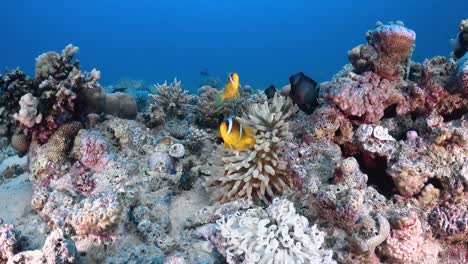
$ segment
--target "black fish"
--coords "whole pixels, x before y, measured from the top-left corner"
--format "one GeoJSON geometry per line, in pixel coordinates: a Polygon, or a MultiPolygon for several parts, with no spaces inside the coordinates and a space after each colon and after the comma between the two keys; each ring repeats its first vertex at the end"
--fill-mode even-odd
{"type": "Polygon", "coordinates": [[[460,32],[459,34],[458,32],[457,38],[453,41],[457,41],[458,43],[458,49],[454,51],[454,56],[458,59],[459,59],[464,56],[464,55],[468,50],[468,40],[465,40],[462,32],[460,32]]]}
{"type": "Polygon", "coordinates": [[[204,68],[204,69],[200,71],[200,75],[203,76],[210,76],[210,75],[207,68],[204,68]]]}
{"type": "Polygon", "coordinates": [[[123,92],[128,88],[123,87],[115,87],[112,92],[113,93],[119,92],[123,92]]]}
{"type": "Polygon", "coordinates": [[[318,98],[319,94],[318,93],[317,84],[314,80],[307,76],[302,72],[292,75],[289,79],[291,86],[290,94],[289,95],[295,104],[296,103],[301,110],[310,115],[318,104],[318,98]]]}
{"type": "Polygon", "coordinates": [[[277,90],[274,86],[275,85],[270,85],[269,87],[264,90],[264,92],[266,95],[268,99],[269,99],[273,98],[277,90]]]}

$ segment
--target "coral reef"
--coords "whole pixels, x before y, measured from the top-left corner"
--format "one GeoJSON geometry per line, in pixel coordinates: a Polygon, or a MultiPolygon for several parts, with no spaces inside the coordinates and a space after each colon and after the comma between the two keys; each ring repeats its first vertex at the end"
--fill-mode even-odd
{"type": "Polygon", "coordinates": [[[181,81],[177,81],[175,78],[174,80],[169,86],[166,80],[163,84],[156,84],[155,87],[157,94],[155,95],[150,95],[152,101],[149,106],[149,111],[152,112],[157,111],[157,109],[161,109],[164,113],[166,119],[178,118],[182,118],[187,116],[191,110],[192,104],[193,96],[188,93],[188,91],[183,89],[181,85],[181,81]]]}
{"type": "MultiPolygon", "coordinates": [[[[367,44],[359,45],[348,53],[349,63],[328,82],[318,84],[303,74],[291,75],[291,84],[266,94],[247,85],[242,86],[239,97],[217,104],[214,99],[219,90],[210,86],[201,87],[196,96],[181,88],[181,81],[148,87],[140,82],[124,81],[114,87],[103,89],[99,83],[101,73],[97,69],[83,73],[74,57],[79,49],[69,44],[61,53],[49,52],[37,57],[35,78],[31,79],[19,70],[9,71],[0,79],[0,221],[0,252],[0,263],[226,263],[467,263],[468,211],[468,55],[462,45],[454,50],[454,57],[437,56],[420,62],[410,61],[416,34],[399,22],[379,25],[367,34],[367,44]],[[227,116],[234,116],[244,125],[252,129],[255,143],[242,151],[223,148],[214,130],[227,116]]],[[[468,20],[463,20],[456,40],[457,44],[465,44],[468,20]]]]}
{"type": "Polygon", "coordinates": [[[215,187],[215,198],[221,202],[225,202],[230,200],[243,198],[259,200],[268,203],[267,197],[271,198],[275,196],[275,192],[280,193],[292,186],[292,180],[286,171],[286,163],[280,156],[281,147],[284,145],[285,141],[292,137],[287,119],[297,111],[290,99],[280,96],[275,96],[270,103],[256,104],[251,107],[250,111],[245,118],[240,119],[242,123],[254,129],[256,142],[252,149],[242,152],[236,150],[231,154],[227,154],[223,159],[225,165],[224,169],[225,173],[216,177],[208,179],[208,185],[215,187]]]}
{"type": "Polygon", "coordinates": [[[324,233],[318,230],[315,225],[310,227],[306,218],[296,213],[293,203],[286,200],[274,199],[271,205],[265,210],[261,208],[250,209],[239,215],[233,215],[227,218],[223,218],[217,221],[221,234],[226,240],[227,247],[226,251],[227,263],[336,263],[332,258],[332,252],[321,248],[324,241],[324,233]]]}

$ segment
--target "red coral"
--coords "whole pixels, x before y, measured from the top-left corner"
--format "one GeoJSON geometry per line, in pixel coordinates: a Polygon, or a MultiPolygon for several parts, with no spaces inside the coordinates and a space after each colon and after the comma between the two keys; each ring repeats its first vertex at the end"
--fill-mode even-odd
{"type": "Polygon", "coordinates": [[[382,25],[371,31],[369,33],[370,44],[376,49],[379,55],[375,67],[376,72],[381,76],[390,80],[398,79],[400,75],[399,68],[399,64],[403,61],[407,59],[410,54],[415,41],[416,35],[414,31],[398,24],[392,24],[388,25],[382,25]]]}

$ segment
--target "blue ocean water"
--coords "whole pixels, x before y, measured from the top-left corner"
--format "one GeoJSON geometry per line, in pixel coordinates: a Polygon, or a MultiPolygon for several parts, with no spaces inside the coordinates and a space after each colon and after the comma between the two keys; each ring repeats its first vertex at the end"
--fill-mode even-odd
{"type": "Polygon", "coordinates": [[[447,1],[433,0],[422,1],[408,0],[378,1],[339,1],[335,0],[319,1],[294,0],[289,1],[243,0],[231,1],[195,0],[97,0],[68,1],[60,0],[34,1],[30,0],[15,0],[1,2],[0,28],[3,32],[0,44],[0,68],[19,66],[30,75],[34,75],[34,60],[39,54],[51,50],[60,51],[68,42],[80,47],[79,58],[85,71],[96,68],[102,71],[102,81],[103,85],[115,83],[121,78],[144,80],[148,83],[162,82],[177,77],[186,89],[196,91],[200,82],[200,70],[207,69],[210,74],[225,79],[227,72],[236,71],[241,75],[241,83],[262,89],[273,83],[279,87],[287,83],[291,74],[301,71],[320,82],[329,79],[347,62],[347,51],[357,45],[365,42],[365,34],[368,29],[372,29],[377,21],[386,22],[400,20],[417,33],[416,48],[413,60],[419,61],[437,55],[448,55],[450,51],[449,39],[457,34],[459,21],[467,16],[468,0],[447,1]]]}

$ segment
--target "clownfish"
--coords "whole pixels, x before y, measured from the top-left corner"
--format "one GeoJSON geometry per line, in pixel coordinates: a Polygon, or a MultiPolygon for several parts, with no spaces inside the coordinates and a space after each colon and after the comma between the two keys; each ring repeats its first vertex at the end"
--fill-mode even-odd
{"type": "Polygon", "coordinates": [[[224,100],[228,99],[231,99],[237,96],[239,96],[239,75],[236,73],[231,73],[228,78],[225,87],[224,91],[218,94],[215,98],[216,102],[220,105],[224,100]]]}
{"type": "Polygon", "coordinates": [[[219,130],[221,136],[224,142],[224,148],[234,148],[240,151],[246,150],[254,145],[256,141],[255,140],[253,131],[249,128],[241,123],[236,117],[230,117],[221,123],[219,130]]]}

